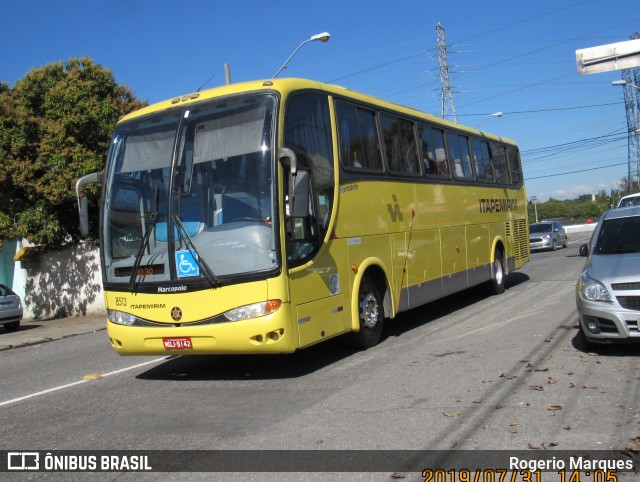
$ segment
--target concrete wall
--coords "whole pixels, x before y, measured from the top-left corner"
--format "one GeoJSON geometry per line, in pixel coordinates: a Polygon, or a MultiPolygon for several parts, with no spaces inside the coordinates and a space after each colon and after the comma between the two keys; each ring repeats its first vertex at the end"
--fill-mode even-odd
{"type": "Polygon", "coordinates": [[[105,309],[101,280],[101,272],[98,249],[81,244],[60,250],[40,251],[31,252],[23,259],[15,263],[15,272],[13,288],[21,297],[23,301],[25,318],[44,318],[70,316],[81,316],[89,314],[103,314],[105,309]]]}

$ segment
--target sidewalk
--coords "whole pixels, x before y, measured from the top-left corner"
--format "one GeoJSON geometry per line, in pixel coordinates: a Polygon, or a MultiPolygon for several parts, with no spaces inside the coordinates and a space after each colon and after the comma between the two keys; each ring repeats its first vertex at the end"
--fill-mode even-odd
{"type": "Polygon", "coordinates": [[[104,330],[106,329],[106,313],[102,314],[95,314],[84,316],[75,316],[63,318],[51,319],[23,319],[19,329],[13,332],[9,332],[2,326],[0,326],[0,351],[18,347],[43,343],[72,336],[104,330]]]}

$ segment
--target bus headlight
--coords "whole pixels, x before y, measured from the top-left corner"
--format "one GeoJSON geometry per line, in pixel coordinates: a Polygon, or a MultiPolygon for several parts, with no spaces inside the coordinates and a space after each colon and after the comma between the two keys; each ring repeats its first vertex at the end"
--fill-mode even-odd
{"type": "Polygon", "coordinates": [[[579,293],[582,298],[589,301],[600,301],[611,302],[612,300],[607,288],[600,282],[590,277],[586,271],[580,276],[579,293]]]}
{"type": "Polygon", "coordinates": [[[243,306],[230,310],[224,313],[225,318],[230,321],[240,321],[259,317],[267,315],[276,311],[280,308],[282,301],[280,300],[268,300],[270,301],[261,302],[243,306]]]}
{"type": "Polygon", "coordinates": [[[117,324],[128,326],[133,326],[136,322],[139,319],[134,315],[116,310],[107,309],[107,316],[110,321],[117,324]]]}

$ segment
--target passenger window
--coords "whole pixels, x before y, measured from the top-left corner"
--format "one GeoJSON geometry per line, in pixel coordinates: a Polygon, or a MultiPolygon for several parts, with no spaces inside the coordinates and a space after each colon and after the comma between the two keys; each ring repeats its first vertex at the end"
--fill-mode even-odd
{"type": "Polygon", "coordinates": [[[508,148],[507,151],[509,165],[510,167],[512,182],[515,185],[520,185],[522,182],[522,171],[519,154],[517,149],[513,148],[508,148]]]}
{"type": "Polygon", "coordinates": [[[471,166],[469,146],[468,145],[468,137],[449,132],[447,136],[448,145],[453,167],[454,176],[458,179],[472,180],[474,176],[471,166]]]}
{"type": "Polygon", "coordinates": [[[337,108],[340,146],[340,156],[342,165],[348,168],[382,171],[382,162],[380,157],[375,120],[375,115],[372,111],[345,104],[338,104],[337,108]]]}
{"type": "Polygon", "coordinates": [[[421,144],[421,152],[424,171],[427,175],[436,176],[450,177],[450,171],[445,149],[444,132],[438,129],[419,124],[418,127],[418,133],[421,144]]]}
{"type": "Polygon", "coordinates": [[[412,122],[387,115],[381,115],[381,122],[383,137],[388,166],[392,172],[417,175],[420,174],[416,145],[412,122]]]}
{"type": "Polygon", "coordinates": [[[501,184],[506,184],[510,183],[510,179],[508,166],[507,161],[506,148],[497,144],[492,144],[491,149],[493,161],[493,166],[495,174],[496,181],[501,184]]]}
{"type": "Polygon", "coordinates": [[[474,157],[477,179],[482,182],[494,182],[494,175],[491,162],[489,147],[488,143],[477,139],[473,139],[472,142],[474,157]]]}

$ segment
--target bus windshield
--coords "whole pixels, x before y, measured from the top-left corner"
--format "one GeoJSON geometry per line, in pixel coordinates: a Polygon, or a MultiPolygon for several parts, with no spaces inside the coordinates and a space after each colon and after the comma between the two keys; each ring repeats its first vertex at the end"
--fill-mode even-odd
{"type": "Polygon", "coordinates": [[[230,281],[235,277],[265,273],[277,268],[278,260],[275,247],[273,182],[274,176],[273,135],[276,98],[270,93],[240,95],[169,112],[138,118],[122,124],[115,131],[107,165],[102,239],[106,282],[136,284],[170,282],[230,281]]]}

